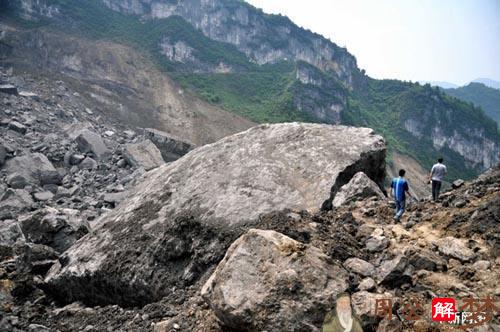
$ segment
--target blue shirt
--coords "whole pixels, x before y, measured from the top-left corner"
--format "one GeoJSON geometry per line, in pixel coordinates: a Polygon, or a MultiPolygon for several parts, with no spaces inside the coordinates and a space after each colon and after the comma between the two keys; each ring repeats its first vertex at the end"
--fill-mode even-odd
{"type": "Polygon", "coordinates": [[[394,178],[391,183],[391,188],[393,188],[394,192],[395,199],[398,201],[404,201],[405,199],[405,192],[409,190],[408,184],[406,180],[404,178],[398,177],[399,178],[394,178]]]}

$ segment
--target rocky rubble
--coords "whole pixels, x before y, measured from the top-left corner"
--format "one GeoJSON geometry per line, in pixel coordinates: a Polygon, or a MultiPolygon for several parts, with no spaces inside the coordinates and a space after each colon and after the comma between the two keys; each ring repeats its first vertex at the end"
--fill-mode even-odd
{"type": "MultiPolygon", "coordinates": [[[[286,210],[263,215],[255,225],[259,230],[240,231],[225,243],[229,248],[217,267],[208,268],[201,278],[190,285],[169,287],[169,295],[143,306],[91,305],[75,302],[64,306],[55,302],[39,283],[26,284],[23,278],[40,279],[55,254],[40,243],[33,248],[20,247],[1,263],[4,281],[1,293],[9,307],[3,311],[2,327],[8,326],[12,330],[29,330],[28,325],[44,326],[50,331],[112,331],[119,330],[142,331],[228,331],[230,326],[249,331],[266,322],[269,331],[280,330],[274,327],[275,319],[297,331],[318,331],[332,299],[322,297],[330,285],[320,281],[311,282],[310,277],[319,278],[323,276],[332,280],[332,296],[345,289],[351,294],[353,311],[362,323],[365,331],[438,331],[430,319],[430,300],[439,295],[460,299],[470,296],[481,298],[487,295],[499,298],[500,291],[498,287],[499,263],[498,257],[500,214],[500,167],[475,180],[443,194],[443,203],[421,202],[410,205],[401,223],[393,223],[391,205],[373,196],[332,210],[313,213],[286,210]],[[403,307],[410,300],[420,300],[427,314],[416,322],[404,320],[403,307]],[[393,320],[387,320],[374,314],[376,300],[392,300],[393,320]],[[387,239],[385,248],[377,251],[369,250],[368,246],[373,236],[387,239]],[[473,255],[462,261],[451,255],[458,242],[465,253],[472,251],[473,255]],[[457,199],[467,200],[466,208],[456,208],[453,203],[457,199]],[[34,251],[48,256],[28,254],[34,251]],[[265,300],[255,301],[260,296],[265,300]]],[[[182,265],[187,239],[200,232],[194,220],[179,219],[175,234],[185,234],[185,243],[177,240],[164,243],[163,255],[169,255],[182,265]]],[[[496,331],[499,327],[498,316],[481,331],[496,331]]],[[[203,253],[200,246],[190,243],[192,252],[203,253]]],[[[135,259],[130,251],[123,259],[135,259]]],[[[195,254],[187,260],[200,262],[195,254]]],[[[198,241],[203,242],[212,237],[213,233],[198,241]]]]}
{"type": "MultiPolygon", "coordinates": [[[[500,168],[492,169],[471,182],[461,183],[442,195],[441,203],[423,201],[410,204],[400,223],[392,221],[393,209],[376,185],[383,180],[383,144],[370,130],[295,124],[258,127],[195,150],[175,162],[158,167],[142,177],[141,162],[131,166],[124,153],[127,146],[141,143],[147,138],[99,118],[99,110],[86,110],[84,101],[66,89],[63,82],[36,81],[2,72],[2,79],[23,91],[33,91],[38,97],[1,93],[0,157],[4,156],[0,179],[0,331],[209,331],[254,330],[321,331],[322,319],[332,308],[336,295],[346,290],[351,296],[353,310],[366,331],[438,331],[430,319],[430,301],[439,295],[457,298],[499,296],[498,279],[500,269],[500,168]],[[404,309],[409,300],[422,302],[427,316],[417,321],[406,321],[404,309]],[[377,316],[374,311],[376,300],[392,300],[392,320],[377,316]],[[85,129],[101,138],[79,146],[77,139],[85,129]],[[25,134],[8,127],[13,120],[26,127],[25,134]],[[107,151],[99,157],[99,148],[85,148],[102,141],[107,151]],[[357,148],[348,136],[357,133],[357,148]],[[131,185],[138,185],[126,194],[131,185]]],[[[497,315],[484,331],[497,331],[500,327],[497,315]]],[[[157,160],[158,152],[134,160],[157,160]]]]}

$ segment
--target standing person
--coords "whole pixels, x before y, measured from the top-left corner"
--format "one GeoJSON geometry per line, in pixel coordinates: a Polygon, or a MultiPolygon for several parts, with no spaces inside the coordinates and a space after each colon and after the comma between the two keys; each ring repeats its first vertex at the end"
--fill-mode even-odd
{"type": "Polygon", "coordinates": [[[406,172],[404,169],[399,169],[399,178],[394,178],[391,183],[391,188],[392,188],[391,192],[395,200],[396,206],[396,212],[393,220],[399,221],[401,217],[405,210],[406,192],[410,198],[412,196],[409,191],[408,183],[404,177],[406,172]]]}
{"type": "Polygon", "coordinates": [[[433,201],[435,202],[438,200],[440,192],[442,182],[444,177],[447,172],[447,168],[446,167],[443,163],[443,158],[439,158],[437,163],[433,165],[429,177],[429,182],[432,182],[432,193],[433,201]]]}

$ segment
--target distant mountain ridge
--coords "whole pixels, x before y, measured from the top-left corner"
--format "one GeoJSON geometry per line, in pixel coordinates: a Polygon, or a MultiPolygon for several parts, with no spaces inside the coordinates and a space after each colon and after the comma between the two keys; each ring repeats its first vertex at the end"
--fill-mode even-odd
{"type": "Polygon", "coordinates": [[[444,91],[448,94],[462,100],[470,102],[477,106],[482,108],[486,114],[500,124],[500,90],[489,87],[482,83],[472,82],[467,85],[459,88],[451,89],[445,89],[444,91]]]}
{"type": "Polygon", "coordinates": [[[474,80],[461,86],[454,83],[443,81],[419,81],[420,84],[429,84],[432,86],[439,87],[445,89],[454,89],[467,86],[471,83],[481,83],[488,87],[496,89],[500,89],[500,82],[487,78],[478,78],[474,80]]]}
{"type": "MultiPolygon", "coordinates": [[[[373,80],[357,67],[356,60],[349,52],[323,37],[298,27],[286,17],[266,14],[243,1],[231,0],[134,0],[90,0],[85,3],[65,0],[9,0],[3,2],[2,12],[26,32],[28,37],[15,40],[13,32],[7,34],[4,42],[15,48],[17,43],[22,43],[27,48],[38,48],[39,60],[31,59],[30,63],[49,60],[43,57],[49,50],[43,41],[44,31],[69,34],[74,37],[92,40],[108,40],[134,48],[151,58],[155,64],[186,91],[193,92],[212,105],[235,113],[256,122],[273,122],[296,121],[338,123],[371,127],[387,139],[389,151],[398,151],[414,158],[425,168],[430,166],[438,155],[443,155],[449,163],[452,177],[470,177],[500,161],[500,136],[495,123],[475,107],[444,94],[440,89],[394,80],[373,80]]],[[[82,52],[65,46],[63,58],[49,59],[51,65],[69,72],[81,69],[77,65],[82,52]]]]}

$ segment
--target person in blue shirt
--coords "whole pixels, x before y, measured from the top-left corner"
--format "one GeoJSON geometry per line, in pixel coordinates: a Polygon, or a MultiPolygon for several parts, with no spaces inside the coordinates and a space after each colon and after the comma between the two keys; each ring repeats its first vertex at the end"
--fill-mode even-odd
{"type": "Polygon", "coordinates": [[[401,217],[405,210],[406,193],[409,197],[413,197],[412,196],[409,191],[408,183],[404,177],[406,172],[403,168],[399,172],[399,177],[393,179],[391,183],[391,192],[395,200],[396,208],[396,212],[393,220],[399,221],[401,217]]]}

